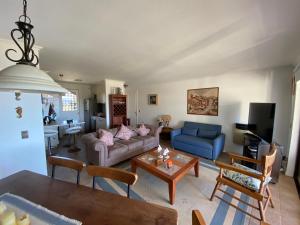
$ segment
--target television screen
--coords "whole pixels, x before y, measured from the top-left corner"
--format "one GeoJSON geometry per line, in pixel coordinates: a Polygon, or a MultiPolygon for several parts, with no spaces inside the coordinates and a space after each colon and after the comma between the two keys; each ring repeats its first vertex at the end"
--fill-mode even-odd
{"type": "Polygon", "coordinates": [[[276,104],[274,103],[250,103],[249,112],[248,125],[248,129],[253,133],[264,140],[270,143],[272,142],[273,136],[273,130],[275,114],[275,110],[276,104]]]}

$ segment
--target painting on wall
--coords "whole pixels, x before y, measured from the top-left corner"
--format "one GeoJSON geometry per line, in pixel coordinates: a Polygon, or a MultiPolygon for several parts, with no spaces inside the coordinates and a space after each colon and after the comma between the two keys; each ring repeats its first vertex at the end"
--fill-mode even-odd
{"type": "Polygon", "coordinates": [[[187,113],[190,114],[203,115],[218,116],[218,108],[219,88],[217,87],[213,87],[211,88],[191,89],[187,91],[187,113]]]}
{"type": "Polygon", "coordinates": [[[156,94],[149,94],[148,97],[148,104],[151,105],[158,105],[158,95],[156,94]]]}

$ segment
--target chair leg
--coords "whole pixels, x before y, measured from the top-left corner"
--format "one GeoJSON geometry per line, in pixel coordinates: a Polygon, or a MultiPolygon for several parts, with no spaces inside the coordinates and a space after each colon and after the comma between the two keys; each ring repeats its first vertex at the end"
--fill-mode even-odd
{"type": "Polygon", "coordinates": [[[211,196],[210,201],[212,201],[217,190],[219,186],[220,182],[218,180],[217,182],[211,196]]]}
{"type": "Polygon", "coordinates": [[[268,197],[270,200],[270,204],[273,209],[275,207],[273,202],[271,192],[268,186],[266,186],[266,190],[268,197]]]}
{"type": "Polygon", "coordinates": [[[52,168],[52,172],[51,177],[54,178],[55,174],[55,165],[53,165],[52,168]]]}
{"type": "Polygon", "coordinates": [[[78,169],[77,174],[77,185],[79,185],[80,181],[80,171],[78,169]]]}
{"type": "Polygon", "coordinates": [[[127,198],[130,198],[130,185],[128,183],[127,192],[127,198]]]}
{"type": "Polygon", "coordinates": [[[261,221],[265,222],[265,218],[264,209],[262,201],[258,201],[259,209],[261,220],[261,221]]]}
{"type": "Polygon", "coordinates": [[[95,176],[93,176],[93,183],[92,186],[94,190],[95,188],[95,176]]]}

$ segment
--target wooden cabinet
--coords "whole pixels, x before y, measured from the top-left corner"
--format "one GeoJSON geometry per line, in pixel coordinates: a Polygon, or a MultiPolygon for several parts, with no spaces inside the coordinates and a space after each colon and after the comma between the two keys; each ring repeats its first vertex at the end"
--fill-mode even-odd
{"type": "Polygon", "coordinates": [[[125,95],[118,95],[113,94],[109,95],[109,105],[110,123],[110,127],[112,128],[120,126],[122,124],[127,124],[127,96],[125,95]]]}

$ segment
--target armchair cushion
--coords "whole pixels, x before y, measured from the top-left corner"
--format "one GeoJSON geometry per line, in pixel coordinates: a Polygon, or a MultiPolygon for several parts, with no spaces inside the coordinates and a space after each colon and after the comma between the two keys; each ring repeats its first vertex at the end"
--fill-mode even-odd
{"type": "MultiPolygon", "coordinates": [[[[243,186],[247,188],[255,191],[258,192],[260,187],[261,182],[259,179],[234,171],[226,169],[224,169],[223,172],[223,176],[243,186]]],[[[237,163],[233,163],[232,165],[237,168],[242,169],[246,171],[260,175],[261,175],[261,172],[258,171],[247,167],[237,163]]],[[[267,177],[264,183],[265,184],[269,183],[271,181],[271,177],[267,177]]]]}

